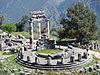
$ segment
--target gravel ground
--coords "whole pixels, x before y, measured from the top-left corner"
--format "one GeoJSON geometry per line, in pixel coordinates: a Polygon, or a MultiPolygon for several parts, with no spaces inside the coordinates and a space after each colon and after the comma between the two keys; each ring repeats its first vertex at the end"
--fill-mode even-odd
{"type": "Polygon", "coordinates": [[[89,50],[89,53],[94,55],[96,58],[100,59],[100,53],[98,52],[93,51],[89,50]]]}

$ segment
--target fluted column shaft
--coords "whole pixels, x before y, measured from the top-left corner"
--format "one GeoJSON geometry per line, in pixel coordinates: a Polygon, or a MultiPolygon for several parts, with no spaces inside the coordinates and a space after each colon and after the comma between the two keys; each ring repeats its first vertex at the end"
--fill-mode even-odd
{"type": "Polygon", "coordinates": [[[31,19],[29,22],[29,28],[30,40],[30,48],[33,48],[33,24],[31,19]]]}
{"type": "Polygon", "coordinates": [[[46,22],[47,28],[47,36],[50,37],[50,31],[49,20],[47,18],[46,22]]]}

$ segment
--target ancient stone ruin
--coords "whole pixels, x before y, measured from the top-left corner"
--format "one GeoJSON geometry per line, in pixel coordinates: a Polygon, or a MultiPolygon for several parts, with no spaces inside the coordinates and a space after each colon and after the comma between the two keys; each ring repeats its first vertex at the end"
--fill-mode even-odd
{"type": "MultiPolygon", "coordinates": [[[[16,61],[20,64],[29,68],[36,69],[47,69],[45,70],[52,69],[71,69],[78,68],[82,67],[87,64],[92,60],[92,56],[88,53],[86,49],[84,49],[76,48],[70,45],[66,46],[64,46],[60,45],[60,46],[55,43],[55,40],[50,39],[50,31],[49,20],[46,16],[45,12],[43,11],[39,11],[37,12],[32,12],[32,16],[29,21],[29,26],[30,40],[28,44],[24,44],[24,46],[19,49],[19,52],[17,58],[16,56],[16,61]],[[35,22],[39,28],[38,32],[39,36],[38,34],[38,40],[34,40],[33,38],[33,34],[35,36],[33,32],[33,23],[35,22]],[[62,51],[58,53],[52,53],[54,54],[50,53],[49,54],[43,53],[38,53],[36,52],[40,50],[44,50],[47,49],[53,49],[58,51],[62,51]],[[47,27],[47,33],[43,34],[41,34],[41,26],[40,21],[43,21],[41,20],[45,20],[47,27]]],[[[0,45],[1,48],[3,46],[1,45],[0,45]]]]}

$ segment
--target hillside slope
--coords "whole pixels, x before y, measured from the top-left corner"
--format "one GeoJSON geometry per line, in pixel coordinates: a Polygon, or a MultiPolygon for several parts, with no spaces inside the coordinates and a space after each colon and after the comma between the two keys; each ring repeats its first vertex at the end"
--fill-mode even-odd
{"type": "Polygon", "coordinates": [[[97,20],[98,18],[97,22],[100,23],[100,13],[99,15],[100,11],[100,0],[41,0],[43,1],[39,0],[0,0],[0,13],[4,14],[6,16],[7,20],[8,23],[8,21],[12,22],[11,21],[15,22],[19,21],[22,16],[22,15],[30,13],[31,11],[35,11],[42,10],[46,11],[47,15],[50,19],[52,21],[57,21],[55,22],[59,24],[59,21],[61,17],[65,17],[66,15],[65,13],[67,8],[72,5],[73,5],[77,2],[80,1],[84,3],[89,7],[90,7],[92,11],[94,11],[97,15],[97,20]]]}

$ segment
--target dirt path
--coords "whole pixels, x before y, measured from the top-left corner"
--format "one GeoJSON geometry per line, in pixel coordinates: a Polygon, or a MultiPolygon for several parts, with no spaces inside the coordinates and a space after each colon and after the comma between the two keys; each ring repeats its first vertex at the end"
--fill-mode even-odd
{"type": "Polygon", "coordinates": [[[100,53],[98,52],[93,51],[89,50],[89,53],[94,55],[95,56],[99,59],[100,59],[100,53]]]}
{"type": "Polygon", "coordinates": [[[12,55],[2,55],[2,52],[0,50],[0,59],[4,59],[9,57],[10,56],[12,55]]]}
{"type": "Polygon", "coordinates": [[[4,59],[9,57],[10,56],[12,55],[0,55],[0,59],[4,59]]]}
{"type": "MultiPolygon", "coordinates": [[[[94,52],[96,51],[89,50],[89,53],[94,55],[96,58],[100,59],[100,53],[98,52],[94,52]]],[[[77,50],[81,48],[72,47],[77,50]]],[[[86,50],[87,49],[82,49],[82,51],[86,50]]]]}

